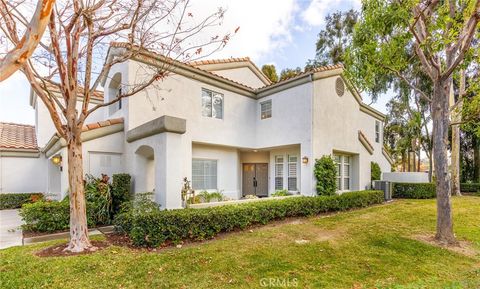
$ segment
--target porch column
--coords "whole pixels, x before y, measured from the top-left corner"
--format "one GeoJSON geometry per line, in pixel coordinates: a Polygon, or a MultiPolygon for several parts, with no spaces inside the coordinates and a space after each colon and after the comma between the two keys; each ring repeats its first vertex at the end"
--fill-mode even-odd
{"type": "Polygon", "coordinates": [[[161,209],[174,209],[182,207],[181,194],[183,179],[185,176],[187,148],[186,147],[181,134],[167,132],[159,134],[158,138],[159,142],[156,148],[155,163],[155,200],[161,205],[161,209]]]}
{"type": "Polygon", "coordinates": [[[300,172],[301,180],[300,191],[302,195],[311,196],[316,196],[316,189],[315,187],[316,183],[313,171],[313,169],[315,162],[312,151],[311,147],[311,143],[302,143],[300,149],[300,172]],[[303,163],[302,159],[304,156],[308,157],[308,163],[306,164],[303,163]]]}

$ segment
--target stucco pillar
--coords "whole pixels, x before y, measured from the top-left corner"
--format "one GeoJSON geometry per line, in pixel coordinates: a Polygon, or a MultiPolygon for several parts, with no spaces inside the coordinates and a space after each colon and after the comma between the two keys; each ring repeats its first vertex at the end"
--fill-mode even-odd
{"type": "Polygon", "coordinates": [[[181,191],[185,168],[186,158],[184,144],[182,140],[182,135],[175,133],[165,132],[158,135],[158,141],[155,148],[155,201],[161,205],[161,209],[173,209],[182,207],[181,196],[181,191]]]}
{"type": "Polygon", "coordinates": [[[311,147],[311,143],[302,143],[300,150],[300,170],[301,182],[300,191],[302,195],[312,196],[316,195],[315,186],[315,182],[314,178],[313,169],[315,161],[311,147]],[[305,155],[308,159],[308,163],[304,164],[302,160],[305,155]]]}

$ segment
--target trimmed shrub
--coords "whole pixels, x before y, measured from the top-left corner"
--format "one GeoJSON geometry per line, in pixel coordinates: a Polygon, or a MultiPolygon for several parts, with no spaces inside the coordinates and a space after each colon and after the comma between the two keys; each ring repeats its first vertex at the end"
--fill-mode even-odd
{"type": "Polygon", "coordinates": [[[314,174],[316,178],[317,182],[316,183],[316,187],[317,195],[324,195],[322,196],[331,195],[335,195],[336,187],[336,165],[333,159],[329,156],[324,156],[316,160],[314,168],[314,174]]]}
{"type": "Polygon", "coordinates": [[[114,215],[118,213],[123,203],[130,201],[132,199],[131,186],[131,176],[128,174],[113,174],[112,179],[111,191],[112,197],[112,214],[114,215]]]}
{"type": "Polygon", "coordinates": [[[419,199],[428,199],[436,197],[436,185],[433,183],[393,183],[393,198],[419,199]]]}
{"type": "Polygon", "coordinates": [[[275,193],[271,194],[271,197],[275,197],[288,196],[292,195],[288,190],[284,189],[285,190],[277,190],[275,193]]]}
{"type": "Polygon", "coordinates": [[[4,194],[0,194],[0,210],[7,209],[14,209],[21,208],[23,204],[32,203],[43,200],[45,196],[41,193],[6,193],[4,194]]]}
{"type": "MultiPolygon", "coordinates": [[[[69,229],[70,211],[68,195],[61,201],[44,201],[31,204],[27,204],[23,205],[20,213],[25,223],[22,227],[26,231],[47,232],[60,231],[69,229]]],[[[108,176],[104,175],[100,178],[96,178],[88,174],[85,179],[85,196],[87,212],[87,222],[89,227],[94,227],[100,225],[106,225],[111,224],[112,216],[112,199],[108,176]]]]}
{"type": "Polygon", "coordinates": [[[371,181],[380,180],[381,178],[381,169],[378,163],[375,162],[371,162],[371,181]]]}
{"type": "MultiPolygon", "coordinates": [[[[40,201],[35,203],[23,205],[20,211],[20,215],[25,223],[21,228],[27,231],[44,232],[50,232],[68,230],[69,228],[70,213],[69,200],[66,199],[62,201],[40,201]]],[[[95,216],[91,203],[87,203],[87,220],[88,226],[95,226],[96,224],[95,216]]]]}
{"type": "Polygon", "coordinates": [[[470,192],[474,193],[476,192],[480,192],[480,183],[462,183],[461,182],[460,187],[461,192],[465,192],[469,193],[470,192]]]}
{"type": "Polygon", "coordinates": [[[233,205],[227,205],[218,207],[197,209],[155,210],[151,210],[143,212],[126,211],[117,215],[114,221],[116,229],[127,234],[136,246],[156,247],[166,242],[178,243],[183,240],[202,240],[211,238],[221,232],[226,232],[239,229],[244,229],[249,226],[257,224],[265,224],[273,220],[291,217],[311,216],[322,213],[347,210],[355,208],[359,208],[381,203],[385,200],[382,191],[362,191],[345,193],[341,195],[310,197],[306,196],[233,205]]]}

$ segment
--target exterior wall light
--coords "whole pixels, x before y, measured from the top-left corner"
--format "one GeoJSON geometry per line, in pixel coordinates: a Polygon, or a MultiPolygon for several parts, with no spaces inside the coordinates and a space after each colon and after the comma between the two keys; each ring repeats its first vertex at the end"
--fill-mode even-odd
{"type": "Polygon", "coordinates": [[[304,164],[308,164],[309,159],[307,158],[309,157],[306,156],[302,157],[302,163],[304,164]]]}
{"type": "Polygon", "coordinates": [[[54,165],[58,165],[57,166],[61,164],[62,160],[62,159],[61,155],[56,155],[52,157],[51,160],[54,165]]]}

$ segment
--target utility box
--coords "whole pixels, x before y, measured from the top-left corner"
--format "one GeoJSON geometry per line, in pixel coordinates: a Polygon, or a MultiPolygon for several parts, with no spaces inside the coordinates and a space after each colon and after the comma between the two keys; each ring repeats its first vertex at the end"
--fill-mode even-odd
{"type": "Polygon", "coordinates": [[[385,201],[392,201],[393,183],[388,181],[383,181],[375,180],[377,181],[373,181],[373,186],[375,190],[380,190],[384,192],[384,195],[385,201]]]}

